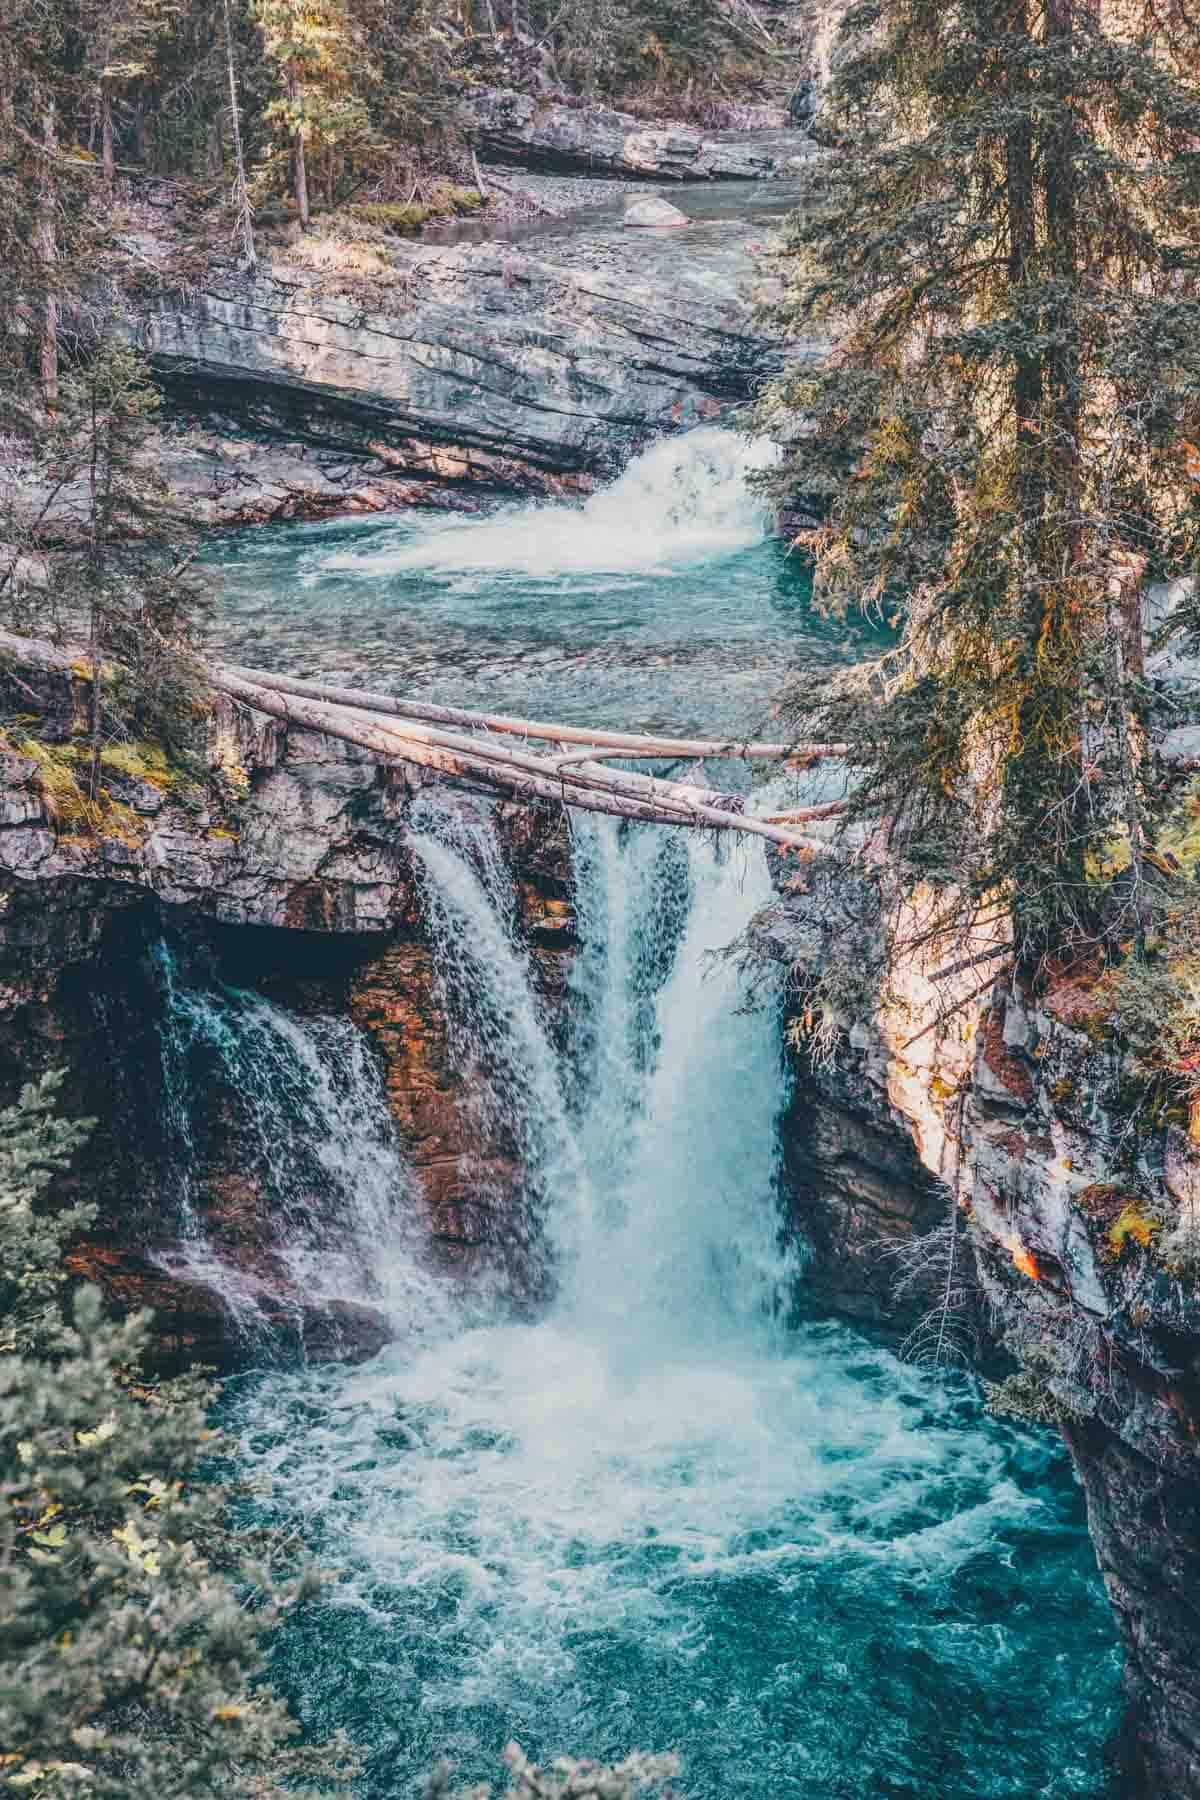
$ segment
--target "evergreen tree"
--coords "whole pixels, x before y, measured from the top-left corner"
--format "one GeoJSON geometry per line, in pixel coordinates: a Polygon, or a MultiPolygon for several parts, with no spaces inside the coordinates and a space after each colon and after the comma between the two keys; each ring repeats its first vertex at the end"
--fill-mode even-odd
{"type": "Polygon", "coordinates": [[[341,1742],[305,1752],[292,1745],[298,1728],[261,1680],[266,1636],[288,1609],[304,1602],[310,1582],[279,1590],[229,1530],[226,1495],[203,1471],[217,1445],[205,1417],[207,1393],[196,1378],[148,1385],[136,1373],[149,1339],[146,1316],[108,1323],[94,1288],[78,1293],[68,1325],[51,1297],[62,1282],[61,1247],[90,1215],[90,1207],[47,1215],[43,1210],[48,1183],[87,1135],[87,1127],[56,1120],[52,1110],[59,1078],[52,1075],[26,1089],[17,1105],[0,1114],[0,1218],[5,1324],[0,1356],[0,1615],[5,1620],[0,1670],[0,1776],[10,1790],[44,1800],[87,1794],[119,1800],[199,1800],[203,1796],[345,1793],[353,1764],[341,1742]]]}
{"type": "Polygon", "coordinates": [[[1140,741],[1145,704],[1137,597],[1143,578],[1176,576],[1196,567],[1200,520],[1186,449],[1200,408],[1200,97],[1193,56],[1140,0],[869,0],[850,11],[829,110],[844,146],[826,165],[817,204],[791,222],[779,265],[784,284],[771,314],[794,339],[826,338],[827,348],[795,362],[763,402],[763,423],[792,439],[776,488],[820,521],[803,535],[825,606],[872,605],[903,619],[902,643],[848,688],[792,692],[791,718],[852,740],[862,771],[854,812],[884,818],[911,871],[953,885],[965,918],[991,897],[1012,905],[1019,951],[1032,956],[1095,924],[1093,872],[1118,832],[1137,888],[1142,838],[1156,796],[1140,741]]]}
{"type": "Polygon", "coordinates": [[[326,154],[327,188],[332,189],[333,153],[367,129],[367,114],[354,82],[365,74],[365,49],[341,0],[256,0],[255,11],[268,58],[278,71],[278,92],[268,105],[265,117],[285,137],[291,160],[292,186],[301,225],[306,230],[311,219],[309,157],[314,151],[326,154]]]}

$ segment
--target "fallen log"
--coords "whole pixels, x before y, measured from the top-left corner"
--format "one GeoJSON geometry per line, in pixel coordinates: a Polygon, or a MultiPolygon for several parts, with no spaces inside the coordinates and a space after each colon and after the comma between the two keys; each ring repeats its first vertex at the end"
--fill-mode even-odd
{"type": "Polygon", "coordinates": [[[847,810],[850,801],[843,799],[837,800],[764,816],[769,823],[783,824],[813,822],[839,816],[847,810]]]}
{"type": "Polygon", "coordinates": [[[237,665],[225,665],[225,672],[266,688],[345,707],[448,726],[457,726],[563,744],[575,744],[624,753],[629,759],[726,757],[730,759],[804,761],[845,757],[851,746],[840,743],[764,743],[675,738],[570,726],[401,699],[364,689],[336,687],[237,665]]]}
{"type": "Polygon", "coordinates": [[[474,779],[519,798],[541,798],[608,814],[660,823],[728,830],[759,836],[790,850],[816,854],[828,849],[820,839],[808,838],[752,816],[729,811],[694,798],[701,791],[640,776],[635,791],[622,784],[630,780],[600,769],[581,780],[577,771],[556,773],[552,762],[510,751],[503,757],[481,754],[484,747],[469,739],[469,750],[434,741],[434,734],[406,735],[400,726],[377,724],[361,713],[255,684],[225,668],[211,671],[213,686],[258,711],[360,746],[388,761],[408,761],[452,775],[474,779]]]}
{"type": "MultiPolygon", "coordinates": [[[[539,798],[617,816],[659,823],[735,831],[761,837],[786,849],[812,854],[826,853],[828,844],[734,809],[730,796],[625,770],[615,772],[598,763],[569,759],[560,769],[553,758],[536,756],[460,734],[423,728],[413,720],[397,717],[385,725],[360,706],[340,707],[328,701],[290,693],[287,677],[255,681],[220,665],[207,671],[211,685],[255,710],[364,748],[389,763],[408,762],[477,781],[518,798],[539,798]]],[[[81,653],[0,630],[0,656],[65,673],[90,674],[79,666],[81,653]]],[[[655,745],[654,756],[721,754],[724,746],[691,741],[682,752],[663,747],[685,740],[633,738],[634,743],[655,745]]],[[[547,739],[558,740],[570,727],[546,727],[547,739]]],[[[468,714],[472,722],[482,722],[486,715],[468,714]]],[[[587,733],[571,733],[587,742],[587,733]]],[[[359,690],[345,690],[360,700],[359,690]]],[[[625,734],[601,734],[611,739],[625,734]]]]}

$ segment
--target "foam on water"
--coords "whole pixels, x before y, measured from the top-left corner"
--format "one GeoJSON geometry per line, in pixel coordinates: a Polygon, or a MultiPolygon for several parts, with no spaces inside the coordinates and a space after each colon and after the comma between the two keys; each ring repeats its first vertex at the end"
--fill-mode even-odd
{"type": "Polygon", "coordinates": [[[324,555],[320,570],[380,574],[418,568],[441,575],[490,573],[507,581],[582,573],[645,574],[666,568],[675,569],[728,556],[763,540],[769,524],[769,510],[747,487],[746,474],[771,466],[779,452],[762,440],[747,441],[726,428],[712,426],[661,441],[639,456],[624,474],[580,505],[558,502],[507,506],[485,518],[427,520],[411,528],[404,539],[382,550],[335,550],[324,555]]]}
{"type": "Polygon", "coordinates": [[[344,1572],[329,1597],[283,1636],[277,1673],[315,1731],[344,1723],[372,1752],[362,1792],[379,1800],[412,1793],[422,1768],[448,1752],[472,1779],[493,1773],[500,1745],[514,1734],[532,1750],[614,1755],[633,1747],[681,1749],[693,1799],[1018,1798],[1099,1796],[1098,1744],[1115,1691],[1115,1651],[1071,1487],[1050,1442],[982,1422],[969,1385],[934,1379],[836,1324],[786,1325],[797,1268],[777,1210],[776,1118],[784,1097],[775,1011],[742,1011],[731,964],[714,958],[770,891],[760,848],[721,850],[699,838],[593,820],[578,829],[580,955],[575,978],[576,1051],[559,1067],[518,945],[498,861],[470,828],[426,817],[417,847],[452,1006],[486,1038],[513,1128],[530,1156],[560,1280],[554,1304],[535,1321],[472,1314],[433,1341],[401,1340],[364,1369],[252,1378],[231,1387],[229,1408],[249,1470],[274,1479],[281,1516],[302,1519],[319,1556],[344,1572]]]}

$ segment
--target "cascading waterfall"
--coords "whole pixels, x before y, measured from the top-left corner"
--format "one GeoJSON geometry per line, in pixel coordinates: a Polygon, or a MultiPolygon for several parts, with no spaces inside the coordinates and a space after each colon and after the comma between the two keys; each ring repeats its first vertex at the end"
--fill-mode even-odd
{"type": "Polygon", "coordinates": [[[427,520],[417,534],[380,552],[337,551],[326,557],[324,566],[331,571],[350,569],[360,574],[397,573],[412,567],[445,574],[487,571],[503,576],[539,579],[580,572],[635,572],[711,561],[761,541],[767,527],[769,508],[747,487],[746,474],[772,466],[779,451],[765,439],[748,440],[724,428],[709,425],[657,443],[641,454],[625,473],[577,507],[558,502],[504,507],[484,518],[427,520]]]}
{"type": "Polygon", "coordinates": [[[418,803],[413,812],[411,842],[421,874],[425,921],[457,1061],[470,1072],[469,1087],[481,1141],[510,1149],[521,1174],[521,1196],[515,1208],[510,1196],[492,1191],[481,1159],[469,1172],[480,1200],[505,1209],[509,1236],[519,1239],[526,1266],[542,1261],[541,1233],[555,1194],[587,1192],[587,1174],[567,1111],[561,1072],[525,952],[515,934],[512,887],[487,818],[470,819],[435,798],[418,803]]]}
{"type": "Polygon", "coordinates": [[[719,953],[770,890],[761,854],[651,828],[575,822],[581,947],[572,999],[574,1050],[559,1058],[513,925],[514,901],[484,818],[467,822],[431,806],[415,844],[450,1007],[524,1156],[559,1283],[537,1319],[470,1310],[434,1340],[402,1339],[363,1369],[254,1376],[230,1385],[229,1420],[244,1433],[246,1466],[272,1479],[280,1509],[342,1573],[338,1586],[284,1634],[276,1672],[315,1732],[344,1724],[371,1752],[363,1796],[396,1800],[443,1754],[469,1779],[492,1774],[500,1745],[514,1735],[533,1751],[615,1755],[633,1746],[681,1749],[692,1800],[739,1797],[1096,1800],[1096,1745],[1116,1683],[1115,1657],[1070,1485],[1046,1443],[981,1420],[968,1386],[930,1378],[837,1324],[784,1325],[797,1268],[780,1231],[774,1127],[783,1092],[774,1012],[739,1010],[736,975],[719,953]]]}
{"type": "Polygon", "coordinates": [[[238,1138],[249,1165],[243,1171],[267,1189],[280,1263],[294,1289],[311,1305],[346,1299],[370,1304],[390,1315],[431,1324],[446,1313],[446,1295],[420,1264],[410,1178],[395,1138],[377,1066],[365,1037],[350,1020],[326,1014],[302,1017],[247,989],[185,978],[171,946],[161,939],[152,952],[161,995],[164,1123],[181,1237],[171,1265],[217,1291],[246,1335],[262,1338],[257,1284],[209,1242],[197,1209],[194,1187],[197,1158],[194,1124],[201,1088],[214,1078],[236,1103],[238,1138]]]}

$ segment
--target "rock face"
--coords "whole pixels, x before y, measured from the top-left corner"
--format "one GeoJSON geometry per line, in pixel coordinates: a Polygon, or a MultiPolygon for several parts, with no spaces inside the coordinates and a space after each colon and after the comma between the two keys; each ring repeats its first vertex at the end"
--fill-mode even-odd
{"type": "Polygon", "coordinates": [[[255,279],[213,273],[196,289],[147,301],[137,324],[116,321],[146,348],[166,390],[176,431],[161,452],[169,475],[213,522],[411,503],[424,493],[567,492],[615,475],[634,453],[657,436],[714,417],[726,404],[746,399],[777,360],[776,347],[753,328],[743,286],[750,269],[751,226],[702,267],[617,227],[540,256],[505,244],[398,245],[393,275],[356,286],[280,264],[255,279]]]}
{"type": "MultiPolygon", "coordinates": [[[[207,779],[151,767],[152,780],[106,768],[109,813],[95,834],[72,831],[44,756],[6,752],[0,770],[0,1083],[8,1094],[42,1067],[66,1067],[65,1110],[101,1121],[81,1163],[101,1215],[89,1239],[73,1251],[73,1273],[99,1282],[122,1306],[153,1306],[163,1363],[233,1365],[244,1352],[237,1316],[183,1253],[181,1216],[171,1208],[159,982],[152,974],[153,946],[166,936],[208,982],[258,991],[296,1016],[352,1017],[368,1034],[414,1187],[429,1254],[471,1273],[500,1263],[518,1292],[525,1281],[523,1227],[509,1201],[519,1176],[511,1151],[472,1105],[472,1071],[453,1055],[405,827],[429,784],[314,733],[289,731],[218,701],[210,722],[207,779]]],[[[204,1115],[190,1123],[191,1208],[206,1246],[280,1354],[349,1358],[371,1355],[390,1334],[389,1322],[370,1307],[344,1300],[313,1304],[285,1265],[272,1198],[254,1170],[247,1097],[218,1065],[206,1078],[204,1115]]],[[[575,935],[566,882],[566,843],[561,811],[499,806],[440,782],[438,803],[491,819],[502,854],[508,859],[531,956],[551,1008],[562,1001],[575,935]]],[[[0,666],[0,694],[7,712],[39,710],[42,744],[65,743],[86,713],[90,685],[64,653],[51,668],[0,666]]],[[[304,1208],[321,1212],[320,1169],[304,1208]]]]}
{"type": "MultiPolygon", "coordinates": [[[[1164,1127],[1131,1116],[1121,1053],[1106,1028],[1093,970],[1065,971],[1036,994],[1007,976],[972,1001],[978,965],[936,986],[927,967],[892,969],[887,1000],[870,1015],[846,1021],[837,1058],[807,1072],[819,1096],[807,1109],[851,1121],[847,1128],[822,1127],[834,1181],[804,1215],[817,1220],[818,1279],[827,1254],[850,1257],[852,1295],[867,1287],[854,1266],[865,1236],[882,1237],[866,1203],[859,1147],[900,1133],[961,1212],[967,1307],[972,1289],[999,1345],[1022,1372],[997,1400],[1060,1423],[1085,1489],[1097,1557],[1126,1643],[1128,1708],[1120,1793],[1193,1800],[1200,1795],[1200,1298],[1194,1247],[1200,1240],[1200,1145],[1179,1125],[1164,1127]],[[839,1178],[849,1140],[855,1180],[839,1178]]],[[[816,867],[763,927],[762,942],[789,963],[812,954],[831,915],[826,878],[816,867]]],[[[891,1203],[891,1235],[924,1229],[929,1215],[908,1205],[903,1184],[891,1203]]]]}
{"type": "Polygon", "coordinates": [[[790,159],[805,152],[809,141],[799,132],[793,144],[769,148],[731,134],[722,139],[705,139],[701,133],[677,124],[649,124],[603,105],[579,101],[556,102],[506,89],[485,89],[473,92],[459,106],[463,122],[483,153],[491,157],[548,169],[672,181],[767,179],[790,172],[790,159]]]}

